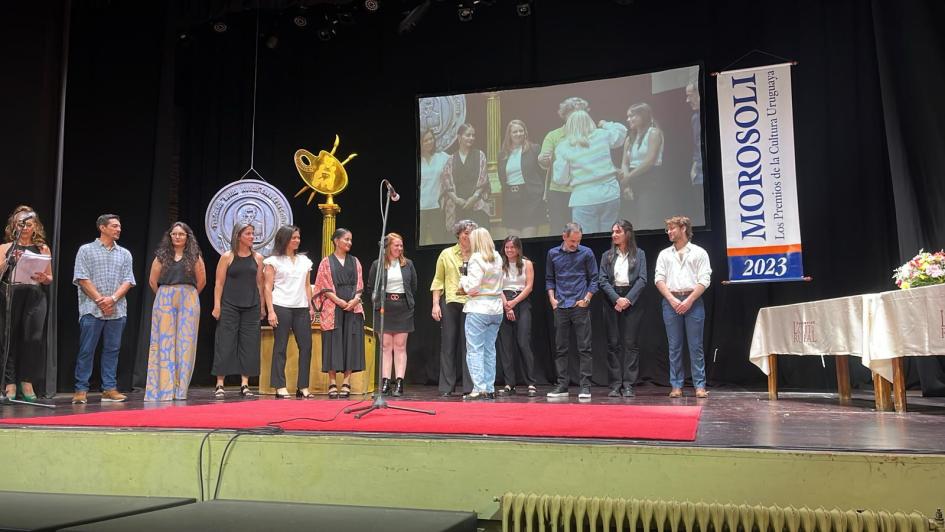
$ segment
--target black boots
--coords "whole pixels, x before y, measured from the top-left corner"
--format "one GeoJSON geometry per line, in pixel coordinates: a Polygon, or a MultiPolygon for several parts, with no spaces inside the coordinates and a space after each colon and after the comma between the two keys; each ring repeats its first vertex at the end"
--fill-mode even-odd
{"type": "Polygon", "coordinates": [[[404,392],[404,387],[403,378],[397,378],[394,387],[393,392],[393,396],[398,397],[402,396],[404,392]]]}
{"type": "Polygon", "coordinates": [[[391,393],[390,379],[384,377],[382,380],[380,393],[388,397],[391,393]]]}

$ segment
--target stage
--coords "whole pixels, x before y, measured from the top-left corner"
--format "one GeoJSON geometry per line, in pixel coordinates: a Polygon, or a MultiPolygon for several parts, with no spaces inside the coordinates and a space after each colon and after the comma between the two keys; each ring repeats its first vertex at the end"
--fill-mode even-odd
{"type": "MultiPolygon", "coordinates": [[[[71,395],[59,394],[55,411],[19,405],[0,408],[5,424],[0,430],[0,446],[14,458],[4,480],[6,490],[117,495],[183,496],[206,500],[218,498],[476,511],[482,520],[500,519],[499,497],[508,492],[703,501],[726,503],[919,511],[930,516],[941,503],[939,492],[945,476],[945,399],[910,398],[912,410],[905,414],[873,411],[872,391],[856,391],[850,404],[840,405],[834,393],[783,393],[778,401],[768,401],[766,391],[711,389],[709,399],[695,399],[688,388],[683,399],[669,399],[665,387],[639,386],[635,398],[607,398],[607,388],[594,388],[592,401],[556,400],[554,404],[569,407],[702,407],[694,441],[639,439],[488,436],[468,434],[437,435],[420,433],[300,431],[168,429],[117,426],[83,427],[16,424],[17,419],[47,417],[51,422],[66,415],[140,411],[141,420],[159,416],[167,409],[218,405],[210,389],[193,389],[187,402],[144,404],[141,392],[130,393],[127,403],[102,404],[94,393],[87,405],[70,405],[71,395]]],[[[370,397],[353,396],[348,400],[277,400],[268,395],[244,400],[229,388],[224,406],[259,401],[317,409],[330,408],[341,417],[346,406],[369,404],[370,397]]],[[[389,401],[405,406],[438,403],[444,412],[463,408],[461,397],[440,398],[434,386],[409,386],[406,397],[389,401]]],[[[536,405],[535,412],[550,402],[543,396],[531,399],[522,394],[496,400],[495,405],[536,405]]],[[[352,423],[371,422],[370,418],[405,415],[382,410],[352,423]]]]}

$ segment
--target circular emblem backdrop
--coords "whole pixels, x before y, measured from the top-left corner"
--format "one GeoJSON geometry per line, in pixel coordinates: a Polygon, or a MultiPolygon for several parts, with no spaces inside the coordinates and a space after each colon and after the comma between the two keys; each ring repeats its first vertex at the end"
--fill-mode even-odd
{"type": "Polygon", "coordinates": [[[428,129],[432,130],[436,139],[436,151],[445,151],[455,140],[459,126],[465,122],[466,116],[466,102],[465,95],[454,95],[452,96],[444,96],[420,98],[418,103],[419,109],[419,121],[421,130],[428,129]]]}
{"type": "Polygon", "coordinates": [[[230,239],[234,225],[238,222],[253,224],[255,236],[253,249],[267,257],[272,250],[275,233],[283,225],[291,225],[293,221],[293,214],[286,197],[272,185],[264,181],[252,179],[243,179],[226,185],[219,190],[210,201],[205,215],[205,228],[208,239],[215,250],[221,255],[230,249],[230,239]]]}

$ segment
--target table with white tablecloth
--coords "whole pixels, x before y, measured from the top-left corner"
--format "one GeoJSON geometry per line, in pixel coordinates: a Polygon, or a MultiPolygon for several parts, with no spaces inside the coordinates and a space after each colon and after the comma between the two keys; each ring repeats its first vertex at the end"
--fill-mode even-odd
{"type": "Polygon", "coordinates": [[[830,355],[837,356],[838,389],[842,401],[850,398],[847,356],[855,356],[874,373],[877,408],[888,409],[889,382],[893,387],[896,411],[905,411],[905,381],[902,372],[902,357],[945,355],[945,284],[926,287],[852,296],[781,306],[761,308],[757,318],[749,357],[769,378],[769,397],[777,399],[777,355],[830,355]]]}

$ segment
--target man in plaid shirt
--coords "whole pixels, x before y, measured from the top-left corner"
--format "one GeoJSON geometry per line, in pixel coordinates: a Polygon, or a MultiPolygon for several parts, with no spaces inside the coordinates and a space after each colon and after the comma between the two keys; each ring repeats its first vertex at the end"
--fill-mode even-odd
{"type": "Polygon", "coordinates": [[[86,404],[95,351],[100,337],[103,337],[103,344],[101,368],[102,392],[101,402],[120,402],[126,400],[126,396],[118,392],[116,378],[119,351],[122,334],[127,318],[127,303],[124,296],[135,283],[132,268],[132,257],[129,251],[117,244],[122,229],[119,217],[113,214],[105,214],[98,217],[96,224],[100,232],[99,238],[80,247],[76,257],[73,282],[78,288],[80,339],[79,352],[76,359],[74,404],[86,404]]]}

